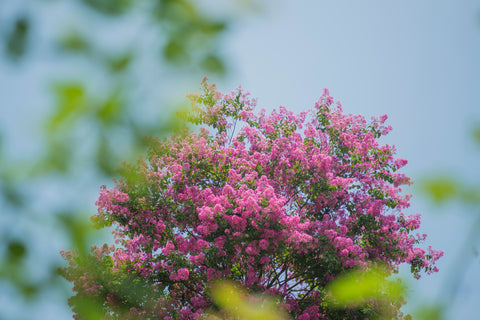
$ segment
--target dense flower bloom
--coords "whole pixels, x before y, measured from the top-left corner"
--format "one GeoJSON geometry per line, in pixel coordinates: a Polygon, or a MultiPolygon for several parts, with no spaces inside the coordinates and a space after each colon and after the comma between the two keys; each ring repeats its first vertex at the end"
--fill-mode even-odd
{"type": "Polygon", "coordinates": [[[364,319],[387,313],[394,318],[402,318],[398,303],[383,305],[372,303],[367,307],[331,308],[326,301],[326,285],[339,275],[354,268],[367,268],[371,265],[385,265],[390,272],[395,272],[401,263],[409,264],[415,277],[436,271],[435,262],[443,253],[432,249],[424,250],[416,245],[426,237],[412,234],[420,225],[420,216],[406,216],[402,211],[409,206],[409,195],[402,195],[400,186],[411,183],[408,177],[396,171],[408,162],[403,159],[396,159],[394,146],[380,145],[377,139],[392,129],[385,125],[386,115],[374,119],[369,123],[361,116],[343,114],[341,106],[325,91],[313,109],[296,115],[282,107],[267,115],[264,109],[254,114],[255,101],[240,89],[225,95],[204,81],[202,95],[191,95],[192,111],[182,114],[187,121],[204,127],[197,132],[185,130],[164,141],[154,140],[146,158],[134,165],[126,164],[121,172],[123,177],[114,189],[102,188],[97,204],[99,213],[92,218],[98,226],[114,226],[119,247],[107,246],[95,249],[89,261],[104,268],[87,268],[78,262],[80,258],[64,252],[71,265],[64,270],[65,277],[75,283],[76,297],[71,299],[74,306],[82,299],[96,297],[108,317],[116,319],[121,317],[161,319],[198,319],[213,305],[208,290],[208,281],[223,278],[235,280],[247,286],[251,292],[268,292],[295,319],[364,319]],[[131,285],[139,294],[126,294],[121,286],[131,285]]]}

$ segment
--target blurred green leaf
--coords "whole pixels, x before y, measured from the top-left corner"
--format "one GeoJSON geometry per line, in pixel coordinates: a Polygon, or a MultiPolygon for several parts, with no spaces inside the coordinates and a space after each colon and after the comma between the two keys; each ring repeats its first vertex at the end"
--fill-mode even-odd
{"type": "Polygon", "coordinates": [[[105,137],[101,137],[98,146],[96,156],[96,163],[99,169],[106,175],[113,176],[115,172],[115,166],[116,159],[113,152],[110,147],[105,137]]]}
{"type": "Polygon", "coordinates": [[[182,23],[189,23],[187,22],[198,20],[199,17],[197,11],[190,1],[180,0],[155,0],[155,8],[153,12],[155,17],[159,20],[167,20],[174,21],[175,24],[182,23]]]}
{"type": "Polygon", "coordinates": [[[8,243],[7,254],[7,258],[12,261],[19,261],[23,259],[25,257],[26,253],[26,246],[21,242],[17,240],[12,240],[8,243]]]}
{"type": "Polygon", "coordinates": [[[66,51],[74,53],[86,53],[90,51],[91,45],[85,35],[84,35],[77,31],[72,30],[64,34],[59,40],[59,44],[60,48],[66,51]]]}
{"type": "Polygon", "coordinates": [[[20,286],[21,288],[21,293],[25,298],[29,299],[33,298],[38,294],[39,290],[38,286],[30,284],[25,284],[20,286]]]}
{"type": "Polygon", "coordinates": [[[188,62],[188,61],[190,57],[186,50],[185,49],[184,43],[180,39],[172,38],[172,40],[171,38],[165,47],[164,46],[163,52],[164,58],[168,61],[175,64],[182,64],[188,62]]]}
{"type": "Polygon", "coordinates": [[[287,319],[287,316],[281,313],[277,305],[270,297],[264,296],[258,296],[252,297],[248,295],[245,289],[241,288],[238,284],[228,281],[221,281],[213,285],[211,289],[213,299],[220,308],[227,310],[228,313],[232,314],[235,319],[246,320],[274,320],[287,319]]]}
{"type": "Polygon", "coordinates": [[[206,57],[205,57],[203,61],[201,63],[201,67],[207,71],[210,72],[220,74],[224,74],[226,70],[225,66],[223,62],[220,58],[216,56],[211,55],[206,57]]]}
{"type": "Polygon", "coordinates": [[[111,125],[116,123],[120,119],[121,119],[124,114],[124,107],[125,103],[121,94],[121,90],[115,90],[107,96],[105,100],[99,103],[97,109],[96,118],[104,125],[111,125]]]}
{"type": "Polygon", "coordinates": [[[6,173],[2,172],[0,184],[0,190],[3,197],[9,204],[17,208],[22,207],[25,203],[24,198],[25,198],[19,185],[14,181],[13,181],[12,177],[6,175],[6,173]]]}
{"type": "Polygon", "coordinates": [[[200,26],[201,30],[204,34],[211,35],[215,35],[220,32],[224,31],[226,28],[226,24],[222,22],[214,22],[204,21],[202,25],[200,26]]]}
{"type": "Polygon", "coordinates": [[[62,230],[64,230],[69,237],[70,237],[70,241],[73,247],[79,252],[81,256],[87,256],[90,239],[94,230],[93,226],[88,218],[84,218],[81,214],[70,212],[66,212],[57,215],[56,219],[60,225],[62,230]]]}
{"type": "Polygon", "coordinates": [[[58,173],[64,173],[68,172],[72,162],[73,153],[72,149],[73,145],[71,141],[70,137],[64,136],[59,137],[52,137],[50,138],[46,147],[45,154],[41,161],[36,163],[37,164],[35,170],[34,175],[49,173],[53,172],[58,173]]]}
{"type": "Polygon", "coordinates": [[[74,311],[78,313],[78,315],[81,319],[90,320],[105,320],[105,311],[103,310],[102,301],[95,297],[83,296],[81,297],[75,297],[69,300],[74,301],[75,305],[74,311]]]}
{"type": "Polygon", "coordinates": [[[30,30],[30,23],[29,19],[25,16],[20,16],[15,22],[12,30],[7,36],[6,46],[6,50],[7,56],[14,60],[17,60],[25,55],[27,49],[28,43],[28,38],[30,30]]]}
{"type": "Polygon", "coordinates": [[[437,176],[425,180],[420,184],[422,191],[428,195],[434,202],[438,204],[453,200],[462,202],[468,204],[474,204],[472,205],[480,204],[480,190],[478,187],[465,185],[457,181],[453,178],[444,176],[437,176]]]}
{"type": "Polygon", "coordinates": [[[454,179],[447,177],[437,176],[426,180],[421,183],[421,189],[425,192],[431,197],[434,202],[439,203],[445,202],[454,198],[458,195],[459,189],[460,189],[457,183],[454,179]]]}
{"type": "Polygon", "coordinates": [[[417,320],[442,320],[444,319],[443,314],[444,314],[443,309],[443,307],[439,305],[435,305],[437,306],[424,306],[417,310],[414,314],[414,319],[417,320]]]}
{"type": "Polygon", "coordinates": [[[119,73],[125,70],[126,70],[133,60],[134,57],[132,52],[128,52],[107,58],[107,64],[110,71],[110,72],[115,73],[119,73]]]}
{"type": "Polygon", "coordinates": [[[83,85],[76,83],[58,83],[53,85],[53,92],[56,98],[56,109],[51,116],[47,127],[50,132],[56,131],[61,127],[69,127],[72,122],[84,112],[87,111],[88,106],[86,93],[83,85]]]}
{"type": "Polygon", "coordinates": [[[476,205],[476,204],[480,204],[480,189],[477,187],[465,187],[460,194],[460,200],[464,202],[464,203],[476,205]]]}
{"type": "Polygon", "coordinates": [[[327,286],[327,291],[329,295],[331,302],[335,304],[339,304],[343,307],[345,306],[363,304],[370,299],[382,300],[386,298],[389,302],[396,301],[402,298],[404,288],[399,281],[389,280],[387,272],[380,268],[373,268],[367,271],[359,270],[353,271],[338,277],[327,286]]]}
{"type": "Polygon", "coordinates": [[[129,10],[134,2],[133,0],[80,0],[85,4],[90,7],[103,14],[110,15],[119,15],[124,13],[129,10]]]}
{"type": "Polygon", "coordinates": [[[473,132],[473,136],[474,140],[477,144],[480,144],[480,126],[476,126],[478,127],[474,128],[473,132]]]}

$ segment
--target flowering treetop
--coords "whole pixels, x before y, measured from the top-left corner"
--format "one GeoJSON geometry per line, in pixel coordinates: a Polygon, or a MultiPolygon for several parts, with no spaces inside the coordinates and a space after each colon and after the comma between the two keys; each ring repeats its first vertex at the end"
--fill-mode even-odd
{"type": "Polygon", "coordinates": [[[392,129],[385,125],[386,114],[367,123],[363,116],[343,114],[340,104],[335,102],[326,89],[313,110],[294,114],[283,106],[267,115],[265,110],[254,113],[256,102],[240,88],[226,95],[216,91],[216,87],[204,81],[202,94],[189,96],[193,110],[182,114],[187,121],[203,127],[196,133],[186,129],[165,140],[154,140],[146,158],[139,160],[136,165],[124,164],[122,178],[113,189],[103,188],[97,203],[99,213],[92,218],[99,227],[115,225],[118,249],[112,245],[94,249],[89,261],[105,268],[92,271],[80,263],[80,258],[69,252],[64,253],[71,265],[64,270],[65,278],[75,282],[76,295],[70,302],[75,306],[85,299],[96,298],[105,314],[112,318],[123,317],[157,319],[198,319],[215,306],[210,299],[209,281],[224,278],[235,280],[248,287],[250,291],[270,294],[295,319],[371,319],[386,313],[395,318],[402,318],[399,302],[372,303],[367,307],[332,308],[327,302],[327,285],[338,276],[353,268],[367,269],[373,265],[386,267],[389,273],[397,271],[401,263],[409,264],[414,277],[437,271],[434,263],[443,253],[430,248],[426,251],[417,245],[427,236],[413,233],[420,225],[420,215],[406,216],[402,211],[409,206],[409,195],[401,194],[401,186],[411,183],[409,178],[397,171],[408,161],[395,158],[395,147],[379,144],[378,139],[392,129]],[[136,284],[142,294],[125,294],[119,286],[126,281],[136,284]]]}

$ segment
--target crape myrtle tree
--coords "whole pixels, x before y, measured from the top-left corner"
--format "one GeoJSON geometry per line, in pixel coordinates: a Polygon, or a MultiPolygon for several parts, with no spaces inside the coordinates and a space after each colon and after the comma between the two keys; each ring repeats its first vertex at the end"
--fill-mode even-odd
{"type": "Polygon", "coordinates": [[[340,103],[335,103],[326,89],[313,110],[296,115],[282,107],[267,115],[265,110],[254,113],[256,101],[240,88],[228,94],[222,94],[204,80],[201,94],[189,95],[193,109],[181,113],[186,122],[201,126],[196,132],[185,128],[168,139],[152,141],[147,157],[136,164],[125,164],[120,170],[122,177],[113,189],[102,187],[97,204],[99,213],[92,218],[97,227],[113,227],[117,245],[94,246],[89,256],[71,252],[61,252],[70,265],[61,271],[66,279],[74,282],[75,296],[69,299],[77,318],[89,318],[95,305],[95,314],[108,319],[198,319],[219,308],[212,300],[210,282],[220,279],[230,279],[247,288],[248,292],[268,294],[293,319],[352,319],[405,318],[400,309],[405,300],[373,301],[360,305],[338,306],[328,298],[327,284],[350,270],[365,270],[380,266],[389,274],[397,272],[400,264],[408,264],[415,279],[438,270],[434,265],[444,252],[418,247],[427,235],[413,234],[420,224],[420,215],[405,215],[402,211],[409,206],[409,195],[402,195],[400,186],[412,183],[404,174],[396,172],[408,162],[394,157],[395,147],[381,144],[376,140],[392,129],[384,125],[386,114],[367,123],[363,116],[343,114],[340,103]]]}

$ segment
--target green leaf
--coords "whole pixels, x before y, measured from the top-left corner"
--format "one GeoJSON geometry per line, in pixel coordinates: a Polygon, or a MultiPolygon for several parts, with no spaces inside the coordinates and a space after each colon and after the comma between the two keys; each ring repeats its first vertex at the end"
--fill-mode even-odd
{"type": "Polygon", "coordinates": [[[128,52],[107,58],[107,64],[111,73],[119,73],[127,69],[128,67],[131,63],[133,59],[133,53],[131,52],[128,52]]]}
{"type": "Polygon", "coordinates": [[[276,304],[275,301],[266,296],[258,296],[249,298],[247,292],[237,284],[229,281],[222,281],[212,286],[212,295],[213,299],[217,305],[229,313],[233,315],[235,319],[250,320],[277,320],[286,319],[286,316],[281,313],[276,304]]]}
{"type": "Polygon", "coordinates": [[[218,57],[214,55],[210,55],[206,57],[205,57],[201,63],[200,66],[207,71],[212,73],[223,74],[225,73],[226,69],[224,64],[222,60],[218,57]]]}
{"type": "Polygon", "coordinates": [[[124,102],[120,90],[112,92],[109,96],[107,96],[105,100],[99,103],[96,116],[98,120],[100,120],[102,124],[107,125],[111,125],[115,123],[119,119],[121,119],[124,114],[124,102]]]}
{"type": "Polygon", "coordinates": [[[473,131],[473,137],[475,142],[480,145],[480,125],[476,127],[473,131]]]}
{"type": "Polygon", "coordinates": [[[189,60],[189,56],[186,50],[185,49],[185,45],[181,39],[178,39],[172,38],[163,49],[163,54],[165,59],[172,63],[179,64],[187,62],[189,60]]]}
{"type": "Polygon", "coordinates": [[[24,16],[20,16],[15,22],[13,28],[9,34],[7,35],[6,52],[9,58],[13,60],[17,60],[25,55],[27,49],[28,43],[28,38],[30,31],[30,22],[28,18],[24,16]]]}
{"type": "Polygon", "coordinates": [[[85,36],[77,31],[72,30],[62,35],[58,42],[61,49],[69,52],[76,53],[86,53],[90,51],[91,47],[90,43],[85,36]]]}
{"type": "Polygon", "coordinates": [[[431,197],[433,201],[437,203],[441,203],[452,199],[457,197],[460,188],[455,180],[451,178],[438,176],[439,177],[434,177],[424,181],[421,185],[421,188],[431,197]]]}
{"type": "Polygon", "coordinates": [[[85,89],[82,84],[76,83],[58,83],[53,85],[53,91],[57,101],[56,104],[56,109],[52,115],[47,125],[47,129],[51,132],[58,130],[61,127],[70,127],[71,123],[75,121],[83,112],[87,111],[88,104],[85,89]]]}
{"type": "Polygon", "coordinates": [[[357,270],[344,274],[333,281],[327,286],[327,290],[331,303],[343,306],[351,306],[359,304],[361,305],[365,303],[370,299],[380,300],[386,298],[390,301],[396,301],[400,299],[404,289],[400,282],[396,281],[388,280],[388,272],[380,268],[374,268],[367,271],[357,270]]]}
{"type": "Polygon", "coordinates": [[[414,314],[414,319],[419,320],[442,320],[444,319],[443,314],[443,307],[439,305],[435,305],[433,306],[425,306],[417,310],[414,314]]]}
{"type": "Polygon", "coordinates": [[[103,14],[107,15],[111,15],[113,16],[122,14],[129,10],[132,6],[133,2],[132,0],[82,0],[82,2],[91,8],[103,14]]]}
{"type": "Polygon", "coordinates": [[[13,240],[8,243],[8,247],[7,251],[8,259],[15,261],[17,261],[21,260],[25,257],[26,253],[26,249],[25,244],[17,240],[13,240]]]}

